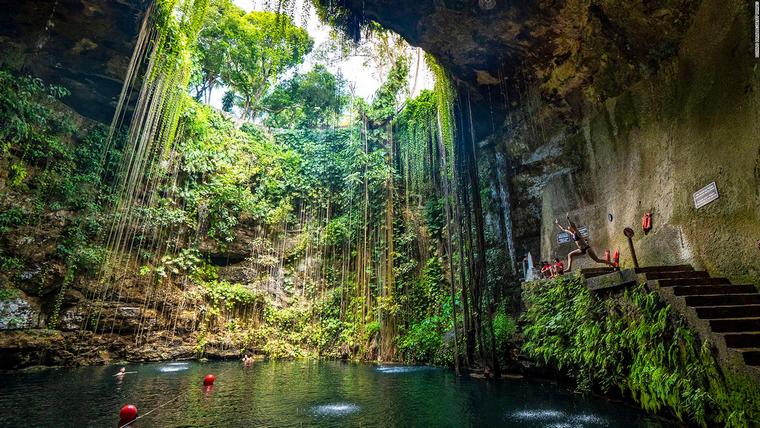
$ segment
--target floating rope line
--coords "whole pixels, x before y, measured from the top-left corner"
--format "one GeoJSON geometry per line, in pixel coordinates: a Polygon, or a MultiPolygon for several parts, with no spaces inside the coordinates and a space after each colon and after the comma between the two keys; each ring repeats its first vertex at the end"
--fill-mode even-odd
{"type": "MultiPolygon", "coordinates": [[[[121,425],[117,428],[126,428],[143,418],[166,406],[171,403],[176,401],[189,393],[190,389],[188,389],[178,394],[178,395],[147,412],[144,414],[138,416],[133,420],[123,425],[121,425]]],[[[229,368],[224,371],[217,377],[223,378],[223,376],[233,370],[232,368],[229,368]]],[[[135,372],[127,372],[130,373],[137,373],[135,372]]]]}
{"type": "Polygon", "coordinates": [[[151,410],[144,414],[139,416],[133,420],[125,424],[120,426],[119,428],[123,428],[128,427],[136,422],[140,419],[145,417],[158,410],[175,401],[190,391],[188,390],[170,400],[151,410]]]}

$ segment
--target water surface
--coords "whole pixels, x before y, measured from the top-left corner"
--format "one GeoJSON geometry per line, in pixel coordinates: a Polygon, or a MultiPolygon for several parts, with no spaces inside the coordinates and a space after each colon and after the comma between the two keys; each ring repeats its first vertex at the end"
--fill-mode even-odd
{"type": "Polygon", "coordinates": [[[118,420],[118,412],[123,404],[135,404],[143,416],[134,427],[493,427],[654,427],[665,426],[632,407],[591,397],[583,397],[569,393],[554,385],[521,380],[490,382],[464,377],[457,378],[450,370],[429,367],[381,366],[336,362],[297,361],[293,362],[260,362],[247,369],[235,362],[184,362],[128,365],[126,371],[135,371],[120,381],[113,376],[119,367],[107,366],[43,370],[39,372],[6,374],[0,390],[0,427],[116,427],[118,420]],[[202,387],[202,377],[209,373],[216,374],[217,380],[211,391],[202,387]]]}

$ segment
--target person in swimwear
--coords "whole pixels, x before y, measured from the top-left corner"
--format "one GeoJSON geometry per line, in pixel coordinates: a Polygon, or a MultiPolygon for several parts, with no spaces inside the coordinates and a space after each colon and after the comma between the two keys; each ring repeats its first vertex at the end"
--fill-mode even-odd
{"type": "Polygon", "coordinates": [[[251,356],[250,358],[248,354],[245,354],[243,360],[243,364],[246,368],[251,366],[253,362],[253,358],[251,356]]]}
{"type": "Polygon", "coordinates": [[[541,261],[541,274],[544,279],[548,279],[552,277],[552,272],[551,265],[546,261],[541,261]]]}
{"type": "Polygon", "coordinates": [[[122,367],[117,374],[113,375],[116,377],[120,379],[124,377],[127,373],[125,367],[122,367]]]}
{"type": "Polygon", "coordinates": [[[560,276],[564,274],[565,272],[564,265],[559,257],[555,257],[555,262],[553,266],[554,270],[554,277],[560,276]]]}
{"type": "Polygon", "coordinates": [[[566,228],[560,224],[559,220],[555,219],[555,224],[563,231],[569,233],[578,248],[568,253],[568,261],[567,266],[564,272],[567,273],[571,271],[574,258],[586,254],[588,254],[595,262],[610,265],[608,266],[615,267],[611,262],[599,258],[586,239],[582,237],[576,225],[571,221],[569,213],[565,215],[568,222],[568,227],[566,228]]]}

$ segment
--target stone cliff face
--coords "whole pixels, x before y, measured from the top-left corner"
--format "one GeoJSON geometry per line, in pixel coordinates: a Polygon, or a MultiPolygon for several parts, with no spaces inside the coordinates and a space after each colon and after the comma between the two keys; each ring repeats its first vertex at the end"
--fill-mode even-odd
{"type": "MultiPolygon", "coordinates": [[[[374,20],[434,55],[455,77],[462,97],[471,97],[476,133],[487,164],[506,187],[494,195],[510,194],[509,209],[517,259],[528,251],[546,256],[567,251],[555,247],[548,222],[559,212],[574,211],[590,218],[578,219],[593,226],[597,246],[622,246],[618,229],[638,222],[644,208],[656,208],[655,228],[670,231],[640,244],[653,263],[660,259],[688,261],[734,274],[751,268],[758,221],[756,192],[748,190],[756,183],[757,146],[749,140],[758,135],[753,114],[757,113],[757,76],[751,56],[751,10],[741,2],[685,0],[634,1],[610,0],[521,1],[477,0],[344,0],[333,3],[348,9],[361,21],[374,20]],[[702,218],[687,204],[690,193],[728,171],[733,174],[718,185],[727,190],[719,203],[700,212],[720,211],[702,218]],[[726,136],[701,143],[685,136],[697,130],[697,140],[714,131],[726,136]],[[748,163],[739,173],[728,153],[748,163]],[[745,236],[735,249],[726,244],[736,235],[745,236]],[[649,174],[665,167],[664,158],[674,173],[649,174]],[[729,233],[720,224],[743,224],[729,233]],[[721,253],[735,253],[738,248],[740,263],[721,253]],[[724,108],[708,108],[744,106],[733,114],[724,108]],[[628,198],[633,188],[641,197],[628,198]],[[711,87],[731,90],[710,93],[711,87]],[[734,151],[720,149],[732,143],[734,151]],[[666,157],[662,147],[672,147],[666,157]]],[[[21,55],[3,55],[5,64],[22,68],[73,90],[67,102],[82,114],[108,123],[147,1],[53,0],[35,3],[3,1],[7,12],[0,22],[0,40],[3,50],[21,55]],[[7,58],[21,58],[11,65],[7,58]]]]}
{"type": "MultiPolygon", "coordinates": [[[[654,209],[654,230],[645,237],[637,227],[635,241],[641,263],[652,264],[685,262],[739,279],[760,279],[755,242],[760,238],[760,117],[758,62],[752,58],[752,16],[747,2],[708,0],[568,0],[564,1],[442,0],[344,0],[337,2],[364,20],[376,20],[437,57],[456,79],[462,100],[470,96],[481,155],[481,175],[491,188],[490,228],[506,227],[506,248],[519,262],[528,250],[536,257],[564,256],[571,247],[557,244],[553,220],[569,212],[590,230],[593,247],[623,250],[622,263],[631,264],[621,232],[625,226],[636,226],[645,210],[654,209]],[[715,180],[722,197],[717,201],[697,211],[691,200],[692,192],[715,180]]],[[[6,12],[0,18],[0,49],[19,55],[2,55],[4,65],[22,69],[68,87],[73,93],[66,101],[80,114],[108,123],[147,1],[64,0],[37,2],[0,1],[6,12]]],[[[142,305],[145,296],[137,291],[105,308],[115,328],[129,331],[146,316],[155,328],[139,347],[126,336],[98,336],[73,331],[80,319],[64,310],[62,321],[70,331],[2,335],[0,366],[15,367],[41,363],[93,362],[130,356],[145,359],[190,357],[197,342],[196,313],[178,310],[183,304],[169,293],[154,313],[138,314],[131,308],[142,305]],[[179,326],[187,330],[183,339],[172,339],[169,314],[178,314],[179,326]],[[106,355],[93,351],[101,346],[109,350],[106,355]]],[[[56,222],[66,222],[67,213],[51,213],[50,230],[5,239],[30,259],[39,258],[40,271],[30,271],[29,287],[20,286],[24,294],[0,304],[0,330],[44,326],[50,300],[45,290],[61,278],[60,266],[44,260],[55,244],[56,222]]],[[[210,244],[202,248],[232,281],[247,275],[245,259],[251,250],[239,245],[223,251],[210,244]]],[[[63,309],[77,307],[86,296],[89,284],[81,283],[68,292],[63,309]]],[[[240,230],[240,243],[250,231],[240,230]]],[[[139,280],[129,282],[137,289],[139,280]]]]}
{"type": "Polygon", "coordinates": [[[505,156],[506,162],[489,164],[509,178],[510,215],[518,258],[530,250],[535,257],[563,256],[572,248],[558,245],[552,220],[569,212],[592,231],[592,242],[599,250],[621,248],[623,263],[631,264],[622,228],[637,225],[645,210],[654,209],[654,231],[644,237],[639,226],[635,240],[641,262],[648,264],[685,262],[738,278],[759,279],[756,242],[760,237],[760,143],[757,60],[752,57],[752,10],[746,3],[690,0],[633,1],[603,0],[532,1],[505,2],[497,0],[457,1],[345,0],[340,3],[358,16],[380,22],[437,57],[459,82],[460,92],[472,97],[477,137],[487,160],[490,153],[505,156]],[[718,201],[697,211],[691,199],[693,192],[715,180],[722,195],[718,201]]]}
{"type": "Polygon", "coordinates": [[[50,83],[62,85],[71,91],[71,95],[65,101],[83,116],[110,124],[142,20],[150,0],[38,0],[32,1],[0,0],[0,56],[0,66],[20,70],[41,78],[50,83]]]}

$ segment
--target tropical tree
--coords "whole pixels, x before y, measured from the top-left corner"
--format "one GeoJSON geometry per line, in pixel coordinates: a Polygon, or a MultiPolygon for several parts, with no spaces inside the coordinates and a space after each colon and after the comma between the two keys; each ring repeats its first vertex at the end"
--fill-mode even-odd
{"type": "Polygon", "coordinates": [[[192,90],[197,100],[203,100],[206,104],[210,103],[212,90],[221,83],[221,75],[230,55],[231,47],[230,39],[233,34],[232,29],[237,17],[243,16],[244,12],[229,0],[212,0],[209,5],[203,27],[193,53],[194,66],[191,80],[192,90]]]}
{"type": "Polygon", "coordinates": [[[260,102],[269,89],[285,71],[303,62],[305,55],[309,53],[313,46],[313,41],[305,30],[295,25],[289,17],[270,12],[251,12],[234,20],[228,40],[230,44],[229,56],[221,75],[223,81],[241,98],[242,119],[251,119],[257,116],[261,108],[260,102]]]}
{"type": "Polygon", "coordinates": [[[292,78],[281,82],[263,101],[263,109],[267,115],[266,124],[271,127],[282,128],[323,128],[334,120],[340,114],[347,103],[348,97],[345,80],[339,75],[334,75],[322,65],[317,65],[309,72],[296,75],[292,78]]]}
{"type": "Polygon", "coordinates": [[[261,108],[261,101],[270,89],[287,70],[301,63],[313,47],[313,41],[305,30],[295,25],[290,17],[272,12],[255,12],[246,13],[229,0],[213,0],[194,54],[195,68],[193,76],[193,89],[196,98],[210,102],[211,91],[218,86],[226,87],[225,110],[231,110],[234,103],[242,110],[241,119],[251,119],[257,116],[261,108]]]}

